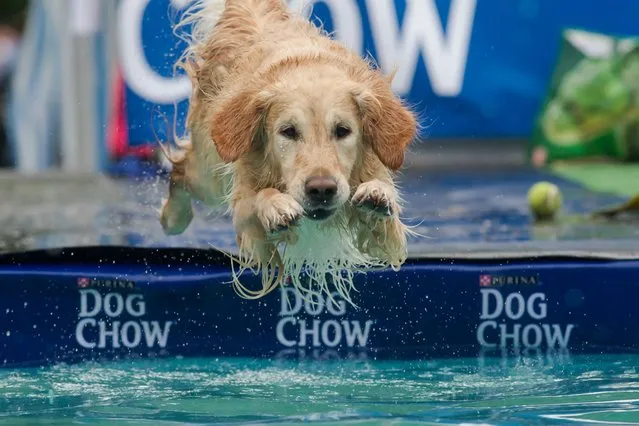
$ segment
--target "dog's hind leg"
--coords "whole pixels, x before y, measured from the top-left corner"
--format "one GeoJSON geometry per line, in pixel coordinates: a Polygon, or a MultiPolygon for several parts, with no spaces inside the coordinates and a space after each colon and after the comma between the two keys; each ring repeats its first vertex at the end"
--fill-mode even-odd
{"type": "Polygon", "coordinates": [[[169,181],[169,194],[161,209],[160,221],[165,233],[169,235],[175,235],[182,234],[190,224],[194,215],[192,201],[200,202],[204,205],[213,208],[218,208],[227,203],[227,195],[232,183],[231,174],[221,161],[212,142],[204,140],[202,132],[195,128],[190,140],[183,140],[178,144],[182,150],[177,153],[164,151],[173,166],[169,181]]]}
{"type": "Polygon", "coordinates": [[[187,229],[193,218],[193,211],[191,195],[188,190],[189,186],[187,180],[188,155],[182,155],[177,159],[172,159],[173,166],[170,177],[168,198],[164,202],[161,211],[160,220],[162,228],[167,235],[177,235],[181,234],[187,229]]]}

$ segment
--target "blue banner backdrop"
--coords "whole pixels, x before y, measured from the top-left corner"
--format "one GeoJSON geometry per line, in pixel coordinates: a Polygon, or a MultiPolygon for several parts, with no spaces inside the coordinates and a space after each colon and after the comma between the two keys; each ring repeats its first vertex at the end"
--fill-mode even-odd
{"type": "MultiPolygon", "coordinates": [[[[212,251],[195,254],[167,250],[147,251],[122,249],[117,258],[108,258],[117,250],[97,249],[69,250],[69,254],[31,254],[17,262],[0,264],[0,278],[4,284],[0,310],[0,368],[131,357],[182,356],[206,357],[210,356],[336,359],[420,359],[425,357],[498,356],[514,352],[530,356],[589,353],[631,353],[639,350],[639,323],[635,320],[639,261],[538,260],[534,262],[497,259],[493,263],[466,261],[447,262],[413,261],[399,272],[388,271],[356,276],[355,308],[340,299],[315,298],[313,303],[305,302],[290,288],[281,289],[258,301],[243,300],[231,289],[229,269],[220,261],[226,258],[212,251]],[[94,258],[109,259],[98,266],[80,258],[91,252],[94,258]],[[182,267],[174,268],[163,259],[175,259],[182,267]]],[[[244,284],[258,289],[258,278],[247,273],[244,284]]]]}
{"type": "MultiPolygon", "coordinates": [[[[473,138],[525,137],[530,134],[535,116],[542,102],[558,53],[563,28],[576,28],[616,35],[634,35],[638,33],[639,2],[628,0],[560,0],[310,0],[313,20],[320,22],[340,40],[363,54],[371,54],[386,72],[397,65],[399,69],[394,88],[422,113],[426,130],[424,136],[434,138],[473,138]]],[[[172,25],[191,0],[120,0],[119,15],[120,58],[127,82],[127,109],[130,143],[135,146],[155,141],[154,127],[159,137],[166,137],[166,124],[158,118],[158,110],[172,121],[177,108],[177,130],[182,133],[190,86],[183,76],[174,74],[173,64],[185,45],[173,34],[172,25]]],[[[301,0],[290,0],[291,7],[299,7],[301,0]]]]}

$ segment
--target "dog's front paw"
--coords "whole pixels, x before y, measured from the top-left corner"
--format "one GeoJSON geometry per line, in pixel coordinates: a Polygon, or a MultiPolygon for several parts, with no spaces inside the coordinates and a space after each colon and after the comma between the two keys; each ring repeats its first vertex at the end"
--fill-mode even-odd
{"type": "Polygon", "coordinates": [[[396,192],[392,186],[376,179],[371,181],[365,182],[359,185],[351,201],[353,205],[364,210],[370,211],[382,216],[392,217],[398,209],[396,192]]]}
{"type": "Polygon", "coordinates": [[[270,233],[276,233],[285,231],[297,224],[297,223],[304,213],[304,208],[291,196],[274,190],[266,194],[260,194],[256,200],[256,206],[257,216],[265,230],[270,233]]]}

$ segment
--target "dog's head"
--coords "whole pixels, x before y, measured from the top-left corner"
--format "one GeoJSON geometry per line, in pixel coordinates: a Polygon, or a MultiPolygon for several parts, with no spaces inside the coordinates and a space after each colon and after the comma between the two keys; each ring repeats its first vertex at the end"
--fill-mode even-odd
{"type": "Polygon", "coordinates": [[[371,150],[385,166],[394,171],[402,166],[406,149],[416,134],[416,121],[413,115],[392,93],[389,80],[372,71],[365,78],[355,79],[337,67],[315,65],[285,71],[267,81],[256,81],[249,86],[233,91],[216,108],[211,121],[212,137],[221,158],[226,162],[234,162],[246,156],[266,158],[269,170],[261,171],[276,176],[280,185],[303,206],[311,218],[321,220],[329,217],[348,200],[352,192],[349,183],[357,168],[366,167],[363,161],[365,150],[371,150]]]}

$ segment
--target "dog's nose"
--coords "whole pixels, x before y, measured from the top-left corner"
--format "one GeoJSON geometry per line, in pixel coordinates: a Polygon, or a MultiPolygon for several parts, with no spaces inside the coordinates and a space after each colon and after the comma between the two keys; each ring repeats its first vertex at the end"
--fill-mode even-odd
{"type": "Polygon", "coordinates": [[[330,204],[337,194],[337,183],[335,179],[331,177],[310,177],[305,183],[305,190],[308,200],[315,204],[330,204]]]}

